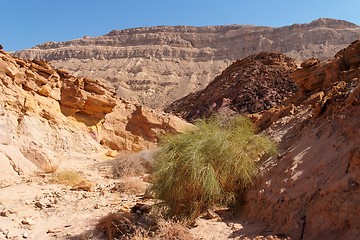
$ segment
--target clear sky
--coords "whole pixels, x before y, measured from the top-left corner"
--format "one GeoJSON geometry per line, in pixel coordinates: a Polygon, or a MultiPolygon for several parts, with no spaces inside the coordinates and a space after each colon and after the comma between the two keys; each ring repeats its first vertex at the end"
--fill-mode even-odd
{"type": "Polygon", "coordinates": [[[247,24],[278,27],[298,23],[306,23],[322,17],[333,18],[350,21],[360,26],[360,0],[231,0],[180,0],[176,1],[168,0],[0,0],[0,42],[6,51],[11,51],[29,48],[47,41],[59,42],[87,36],[99,36],[107,33],[114,29],[122,29],[147,26],[172,25],[187,25],[197,26],[235,24],[247,24]]]}

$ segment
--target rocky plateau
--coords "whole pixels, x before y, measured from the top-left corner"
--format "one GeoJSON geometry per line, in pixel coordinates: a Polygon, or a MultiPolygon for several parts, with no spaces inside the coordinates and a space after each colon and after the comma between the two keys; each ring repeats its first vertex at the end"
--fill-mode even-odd
{"type": "Polygon", "coordinates": [[[136,101],[152,108],[161,108],[188,94],[202,89],[236,59],[241,59],[251,55],[266,51],[283,53],[297,60],[304,60],[311,58],[327,59],[356,39],[360,38],[360,27],[354,24],[340,20],[322,18],[307,24],[296,24],[289,26],[275,28],[262,26],[240,25],[198,27],[184,26],[164,26],[111,31],[106,35],[95,37],[84,36],[83,38],[64,42],[49,42],[38,45],[33,48],[12,53],[16,56],[28,59],[48,60],[56,67],[67,69],[75,76],[103,79],[111,83],[117,95],[127,100],[136,101]]]}

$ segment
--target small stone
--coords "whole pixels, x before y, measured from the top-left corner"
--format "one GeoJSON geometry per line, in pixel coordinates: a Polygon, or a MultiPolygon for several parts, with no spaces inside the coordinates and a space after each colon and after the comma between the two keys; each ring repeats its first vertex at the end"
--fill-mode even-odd
{"type": "Polygon", "coordinates": [[[72,187],[71,190],[81,190],[85,191],[92,192],[95,190],[95,184],[87,180],[85,180],[80,183],[72,187]]]}
{"type": "Polygon", "coordinates": [[[42,209],[43,208],[43,204],[39,201],[38,200],[35,204],[35,207],[42,209]]]}
{"type": "Polygon", "coordinates": [[[131,208],[130,212],[133,213],[148,213],[150,212],[152,207],[150,206],[152,205],[148,205],[141,203],[137,203],[131,208]]]}
{"type": "Polygon", "coordinates": [[[100,208],[99,204],[95,204],[94,207],[94,209],[99,209],[100,208]]]}
{"type": "Polygon", "coordinates": [[[115,150],[110,150],[108,151],[104,154],[108,157],[114,157],[118,155],[118,152],[115,150]]]}
{"type": "Polygon", "coordinates": [[[205,218],[206,217],[208,219],[214,219],[218,220],[221,219],[219,215],[212,210],[210,209],[209,208],[206,212],[205,218]]]}
{"type": "Polygon", "coordinates": [[[9,212],[7,211],[2,211],[1,213],[0,211],[0,216],[4,217],[8,217],[9,212]]]}
{"type": "Polygon", "coordinates": [[[53,202],[54,204],[58,204],[59,203],[59,199],[58,198],[54,198],[53,202]]]}
{"type": "Polygon", "coordinates": [[[22,235],[23,238],[29,238],[29,234],[26,232],[25,231],[22,235]]]}
{"type": "Polygon", "coordinates": [[[33,219],[29,218],[27,218],[21,221],[21,223],[25,225],[34,225],[36,223],[33,219]]]}
{"type": "Polygon", "coordinates": [[[59,229],[48,229],[46,233],[48,234],[53,233],[58,233],[62,231],[59,229]]]}

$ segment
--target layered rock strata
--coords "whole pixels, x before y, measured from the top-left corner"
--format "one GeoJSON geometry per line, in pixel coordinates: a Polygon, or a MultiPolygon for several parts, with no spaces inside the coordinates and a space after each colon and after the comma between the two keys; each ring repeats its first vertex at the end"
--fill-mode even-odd
{"type": "Polygon", "coordinates": [[[285,53],[290,57],[304,60],[311,57],[323,59],[331,57],[338,51],[360,37],[360,26],[344,21],[331,19],[319,19],[308,24],[297,24],[278,28],[244,25],[215,26],[203,27],[178,26],[174,27],[167,26],[121,30],[115,30],[103,36],[95,37],[89,37],[63,42],[50,42],[42,44],[30,49],[13,53],[17,56],[30,59],[44,59],[50,61],[58,68],[70,69],[75,76],[90,76],[94,78],[102,78],[112,83],[118,96],[137,101],[153,108],[160,108],[188,94],[202,89],[236,59],[241,59],[251,55],[266,51],[285,53]]]}

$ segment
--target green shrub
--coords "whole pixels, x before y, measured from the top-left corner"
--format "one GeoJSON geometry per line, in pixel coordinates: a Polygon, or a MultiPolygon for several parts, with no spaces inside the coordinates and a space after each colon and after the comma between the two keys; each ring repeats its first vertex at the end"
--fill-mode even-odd
{"type": "Polygon", "coordinates": [[[184,133],[167,137],[161,142],[159,151],[155,154],[155,163],[153,175],[154,181],[151,189],[155,195],[168,210],[170,216],[193,219],[209,207],[233,204],[238,201],[241,195],[250,184],[257,171],[256,161],[267,152],[275,151],[276,147],[268,138],[255,134],[253,126],[248,119],[241,117],[236,117],[230,120],[221,120],[218,116],[208,120],[197,121],[195,128],[184,133]]]}

